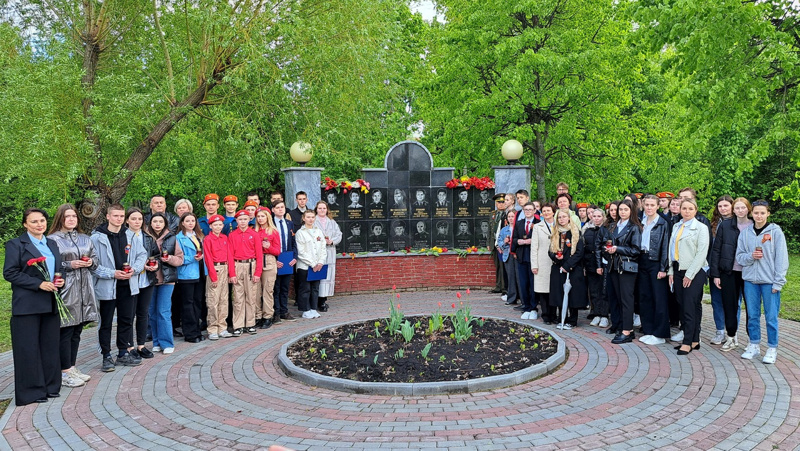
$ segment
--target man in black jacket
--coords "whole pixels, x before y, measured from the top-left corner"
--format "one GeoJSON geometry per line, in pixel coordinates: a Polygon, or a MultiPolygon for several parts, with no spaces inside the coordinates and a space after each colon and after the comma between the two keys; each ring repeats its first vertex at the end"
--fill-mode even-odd
{"type": "Polygon", "coordinates": [[[523,312],[522,319],[529,319],[533,320],[538,319],[538,312],[534,300],[533,277],[531,269],[530,249],[533,225],[538,222],[534,216],[535,212],[535,206],[530,202],[523,205],[523,218],[515,223],[511,243],[511,252],[515,254],[517,263],[517,275],[520,292],[519,296],[522,301],[523,312]]]}
{"type": "Polygon", "coordinates": [[[150,211],[144,218],[144,223],[149,225],[153,213],[161,213],[165,215],[167,219],[167,226],[172,233],[177,233],[179,225],[180,219],[177,215],[167,212],[167,204],[164,196],[156,195],[151,198],[150,205],[150,211]]]}

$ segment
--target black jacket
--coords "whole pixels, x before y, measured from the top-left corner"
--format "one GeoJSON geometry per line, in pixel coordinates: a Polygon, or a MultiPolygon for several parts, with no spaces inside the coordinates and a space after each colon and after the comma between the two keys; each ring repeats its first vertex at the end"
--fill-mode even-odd
{"type": "MultiPolygon", "coordinates": [[[[606,257],[606,262],[610,260],[607,258],[608,254],[602,254],[605,250],[606,242],[612,238],[609,228],[605,226],[601,226],[597,231],[594,238],[595,244],[595,269],[600,268],[604,268],[608,266],[603,264],[602,260],[606,257]]],[[[613,228],[613,223],[609,226],[613,228]]]]}
{"type": "MultiPolygon", "coordinates": [[[[3,277],[11,284],[12,292],[12,312],[12,316],[55,313],[55,295],[51,292],[43,291],[38,287],[46,279],[38,269],[26,263],[31,259],[43,256],[31,241],[26,231],[19,237],[8,241],[5,246],[6,251],[3,272],[3,277]]],[[[55,257],[55,268],[61,268],[61,254],[55,240],[47,239],[48,247],[55,257]]]]}
{"type": "Polygon", "coordinates": [[[659,261],[659,271],[664,272],[668,272],[669,262],[669,244],[671,232],[671,227],[663,217],[658,216],[657,221],[650,233],[650,241],[646,247],[642,242],[641,248],[648,247],[647,254],[642,253],[647,256],[650,261],[659,261]]]}
{"type": "Polygon", "coordinates": [[[609,270],[622,271],[621,266],[622,259],[636,261],[641,253],[640,247],[641,237],[641,231],[639,227],[628,221],[621,234],[617,235],[616,225],[610,232],[614,246],[617,246],[617,250],[613,255],[606,252],[604,246],[602,251],[606,260],[610,262],[609,266],[609,270]]]}
{"type": "Polygon", "coordinates": [[[556,258],[556,254],[550,250],[548,250],[548,254],[552,261],[554,267],[551,271],[558,271],[555,267],[563,267],[565,271],[572,272],[574,269],[583,267],[584,249],[584,237],[579,236],[577,239],[573,239],[571,232],[565,232],[565,242],[562,243],[563,249],[563,258],[560,260],[556,258]],[[566,246],[566,240],[569,240],[570,246],[566,246]]]}
{"type": "Polygon", "coordinates": [[[539,222],[534,217],[531,221],[531,225],[530,230],[526,233],[525,227],[526,223],[526,219],[524,218],[516,222],[513,230],[511,244],[511,252],[515,253],[518,262],[530,262],[530,244],[519,244],[517,240],[524,239],[529,239],[532,237],[533,225],[539,222]]]}
{"type": "MultiPolygon", "coordinates": [[[[143,241],[143,246],[147,253],[147,258],[152,257],[156,258],[157,265],[161,263],[159,259],[161,253],[155,240],[153,237],[146,233],[142,233],[143,241]]],[[[146,271],[147,276],[150,286],[154,286],[157,282],[157,277],[155,272],[146,271]]]]}
{"type": "Polygon", "coordinates": [[[597,252],[601,245],[598,243],[597,238],[601,232],[602,226],[596,227],[592,225],[588,225],[583,230],[584,251],[583,256],[583,265],[588,273],[590,271],[595,274],[600,264],[597,252]]]}
{"type": "MultiPolygon", "coordinates": [[[[167,263],[160,262],[164,279],[164,283],[173,283],[177,282],[177,268],[167,263]]],[[[166,250],[169,255],[175,255],[176,247],[176,236],[171,230],[162,242],[162,250],[166,250]]]]}
{"type": "Polygon", "coordinates": [[[733,269],[740,231],[739,231],[736,217],[722,220],[718,227],[716,236],[713,242],[709,263],[710,269],[709,274],[711,278],[719,278],[721,273],[729,274],[733,269]]]}

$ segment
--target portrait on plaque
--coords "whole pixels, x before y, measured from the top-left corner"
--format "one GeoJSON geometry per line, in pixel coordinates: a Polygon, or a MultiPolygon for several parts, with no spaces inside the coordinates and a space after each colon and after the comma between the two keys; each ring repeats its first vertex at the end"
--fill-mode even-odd
{"type": "Polygon", "coordinates": [[[482,217],[486,217],[491,216],[495,208],[492,198],[494,194],[494,190],[486,189],[478,192],[478,195],[474,197],[475,206],[474,207],[475,216],[482,217]]]}
{"type": "Polygon", "coordinates": [[[413,243],[413,247],[416,249],[427,248],[431,246],[430,220],[411,220],[414,227],[412,235],[413,243]]]}
{"type": "Polygon", "coordinates": [[[454,236],[454,243],[455,247],[464,249],[469,247],[473,245],[472,224],[472,220],[464,219],[459,219],[455,221],[456,225],[456,232],[454,236]]]}
{"type": "Polygon", "coordinates": [[[390,202],[390,208],[389,217],[392,219],[406,219],[409,213],[409,209],[407,192],[404,190],[396,187],[392,192],[392,199],[390,202]]]}
{"type": "Polygon", "coordinates": [[[491,231],[490,221],[487,219],[477,219],[478,224],[477,229],[475,236],[475,246],[481,247],[485,247],[494,246],[495,235],[491,231]]]}
{"type": "Polygon", "coordinates": [[[351,220],[360,220],[364,219],[364,207],[362,203],[361,194],[358,190],[354,190],[345,195],[348,203],[345,209],[346,215],[346,219],[351,220]]]}
{"type": "Polygon", "coordinates": [[[451,228],[452,221],[445,219],[435,221],[436,230],[433,233],[432,243],[434,246],[445,247],[453,247],[453,236],[451,228]]]}
{"type": "Polygon", "coordinates": [[[332,190],[328,190],[323,197],[328,205],[328,216],[333,219],[338,221],[341,216],[341,205],[338,201],[336,191],[332,190]]]}
{"type": "Polygon", "coordinates": [[[451,190],[447,188],[438,188],[436,191],[436,200],[434,201],[432,213],[434,218],[450,218],[452,215],[452,211],[451,190]]]}
{"type": "Polygon", "coordinates": [[[387,218],[386,190],[384,189],[375,188],[371,190],[369,195],[370,201],[367,206],[367,213],[368,219],[377,219],[382,220],[387,218]]]}
{"type": "Polygon", "coordinates": [[[459,188],[455,190],[456,195],[456,199],[454,203],[453,214],[454,218],[468,218],[473,216],[472,211],[472,206],[470,200],[470,192],[463,188],[459,188]]]}
{"type": "Polygon", "coordinates": [[[367,252],[366,239],[366,234],[362,230],[362,222],[351,222],[348,227],[345,240],[346,242],[345,250],[348,252],[358,253],[359,252],[367,252]]]}
{"type": "Polygon", "coordinates": [[[370,232],[367,241],[368,252],[382,252],[388,250],[388,236],[385,229],[385,222],[372,222],[370,225],[370,232]]]}
{"type": "Polygon", "coordinates": [[[414,194],[414,200],[411,206],[411,219],[426,219],[430,217],[430,202],[428,201],[429,195],[429,190],[426,188],[413,188],[412,191],[414,194]]]}
{"type": "Polygon", "coordinates": [[[392,251],[396,251],[411,247],[412,241],[408,234],[406,221],[400,220],[395,220],[391,222],[391,236],[389,242],[389,249],[392,251]]]}

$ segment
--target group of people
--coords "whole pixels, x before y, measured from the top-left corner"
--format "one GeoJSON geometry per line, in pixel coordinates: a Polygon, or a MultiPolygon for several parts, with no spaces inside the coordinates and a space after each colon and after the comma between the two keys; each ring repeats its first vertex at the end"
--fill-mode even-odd
{"type": "Polygon", "coordinates": [[[695,190],[687,186],[678,193],[631,194],[602,208],[584,203],[574,204],[567,185],[559,182],[555,203],[532,202],[526,190],[495,194],[496,209],[492,217],[496,234],[495,259],[497,282],[493,292],[502,294],[502,299],[522,312],[522,319],[538,319],[564,330],[578,326],[578,310],[589,308],[590,325],[605,328],[615,344],[629,343],[635,339],[635,329],[640,327],[640,342],[651,346],[678,341],[677,355],[686,355],[700,347],[700,327],[704,286],[708,281],[716,333],[710,344],[721,345],[721,351],[731,351],[739,346],[737,334],[742,298],[745,304],[749,342],[742,355],[745,360],[761,356],[761,311],[763,306],[767,332],[767,347],[762,362],[775,363],[777,356],[780,295],[788,270],[788,252],[785,237],[779,225],[769,222],[770,211],[768,202],[760,199],[751,204],[746,198],[725,195],[717,199],[711,220],[698,211],[695,190]],[[671,335],[671,326],[679,327],[679,331],[671,335]]]}
{"type": "Polygon", "coordinates": [[[297,208],[288,211],[280,193],[272,193],[269,207],[263,206],[256,192],[250,192],[242,210],[236,196],[206,195],[202,203],[206,214],[198,217],[190,200],[180,199],[170,214],[164,196],[153,196],[148,214],[138,208],[112,204],[106,209],[106,221],[88,235],[80,228],[78,211],[71,203],[58,206],[48,231],[49,215],[43,210],[31,207],[22,214],[23,235],[7,242],[3,276],[12,286],[12,308],[11,331],[17,406],[58,398],[61,386],[80,387],[92,378],[75,367],[81,334],[87,324],[99,321],[98,338],[104,372],[114,371],[116,365],[135,366],[156,353],[173,354],[176,335],[191,343],[252,334],[284,321],[296,321],[288,309],[289,290],[293,277],[296,301],[303,318],[317,318],[328,309],[327,298],[333,295],[335,280],[335,247],[343,238],[337,223],[327,215],[327,203],[320,201],[310,210],[305,192],[296,193],[297,208]],[[112,356],[111,337],[115,313],[117,356],[112,356]],[[152,349],[145,346],[152,339],[152,349]]]}

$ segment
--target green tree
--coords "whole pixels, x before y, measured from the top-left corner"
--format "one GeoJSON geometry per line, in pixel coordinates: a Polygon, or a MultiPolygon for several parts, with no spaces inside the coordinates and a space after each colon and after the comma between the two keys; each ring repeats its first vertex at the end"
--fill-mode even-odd
{"type": "Polygon", "coordinates": [[[632,58],[625,40],[630,25],[623,20],[614,1],[556,0],[529,2],[445,0],[439,2],[447,15],[447,23],[432,29],[433,39],[428,57],[430,80],[422,87],[418,104],[425,126],[426,142],[440,158],[459,168],[488,170],[488,163],[503,163],[498,151],[505,140],[515,138],[522,142],[526,152],[522,160],[535,166],[536,197],[545,198],[548,186],[552,190],[557,180],[567,181],[573,190],[588,198],[607,196],[630,187],[634,181],[629,172],[636,150],[632,145],[632,130],[622,113],[631,103],[630,83],[638,78],[638,61],[632,58]],[[598,180],[614,180],[614,184],[594,182],[598,180]]]}

